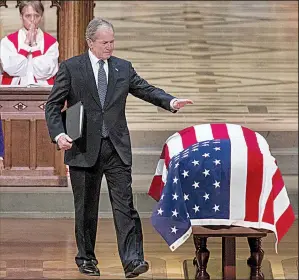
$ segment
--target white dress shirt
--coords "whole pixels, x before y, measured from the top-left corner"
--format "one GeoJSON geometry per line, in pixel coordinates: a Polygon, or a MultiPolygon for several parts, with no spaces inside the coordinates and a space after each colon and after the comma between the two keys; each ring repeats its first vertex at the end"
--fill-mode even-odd
{"type": "MultiPolygon", "coordinates": [[[[88,52],[90,60],[92,65],[94,75],[96,83],[97,87],[98,85],[98,80],[99,62],[100,60],[89,50],[88,52]]],[[[106,73],[107,85],[108,83],[108,72],[109,74],[108,61],[106,60],[104,60],[104,66],[103,66],[106,73]]]]}

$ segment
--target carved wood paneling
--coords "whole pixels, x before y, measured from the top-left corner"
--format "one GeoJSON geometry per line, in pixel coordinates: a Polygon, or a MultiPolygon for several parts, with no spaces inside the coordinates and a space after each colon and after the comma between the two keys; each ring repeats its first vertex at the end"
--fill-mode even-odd
{"type": "Polygon", "coordinates": [[[36,186],[66,186],[66,170],[63,161],[63,151],[57,151],[49,136],[44,114],[44,106],[48,96],[50,88],[37,88],[33,89],[21,88],[0,88],[0,110],[3,126],[5,143],[5,154],[4,161],[5,169],[0,177],[0,186],[25,186],[29,184],[36,186]],[[42,177],[47,175],[47,181],[42,177]]]}
{"type": "Polygon", "coordinates": [[[27,119],[23,120],[11,120],[11,135],[5,136],[10,138],[11,146],[11,151],[5,151],[11,154],[11,168],[16,170],[21,169],[29,169],[30,157],[30,130],[30,121],[27,119]]]}
{"type": "Polygon", "coordinates": [[[36,123],[36,132],[38,135],[42,135],[44,137],[39,137],[38,141],[36,143],[36,150],[37,152],[35,161],[36,161],[37,168],[43,168],[51,166],[54,166],[55,162],[54,160],[55,154],[55,145],[49,141],[48,129],[47,128],[46,121],[44,120],[36,120],[35,125],[36,123]]]}

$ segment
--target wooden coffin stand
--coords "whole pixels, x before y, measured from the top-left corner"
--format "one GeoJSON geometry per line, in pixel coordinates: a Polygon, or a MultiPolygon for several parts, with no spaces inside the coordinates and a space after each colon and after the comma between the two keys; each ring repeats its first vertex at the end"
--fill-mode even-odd
{"type": "Polygon", "coordinates": [[[267,236],[267,234],[273,232],[266,230],[249,228],[234,226],[192,226],[192,230],[194,243],[196,249],[193,264],[196,268],[195,280],[206,280],[211,278],[207,271],[207,267],[210,254],[209,250],[207,248],[207,239],[211,237],[222,237],[222,273],[223,279],[236,279],[236,237],[245,237],[247,238],[250,250],[250,256],[247,261],[247,265],[250,267],[250,280],[263,280],[264,276],[261,269],[264,252],[261,246],[261,239],[267,236]]]}

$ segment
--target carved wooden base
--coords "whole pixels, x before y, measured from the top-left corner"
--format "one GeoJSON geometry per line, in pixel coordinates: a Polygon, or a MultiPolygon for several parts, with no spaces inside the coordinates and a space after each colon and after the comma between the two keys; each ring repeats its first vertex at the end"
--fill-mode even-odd
{"type": "MultiPolygon", "coordinates": [[[[196,266],[196,271],[195,280],[206,280],[211,278],[207,271],[207,266],[210,254],[209,250],[207,248],[207,237],[200,236],[193,234],[194,245],[196,249],[195,254],[196,256],[193,261],[193,265],[196,266]]],[[[223,279],[236,279],[236,266],[235,241],[235,237],[222,237],[222,265],[223,279]]],[[[264,255],[264,252],[261,247],[261,238],[248,237],[248,242],[250,249],[251,254],[247,261],[247,263],[251,270],[250,273],[250,280],[264,280],[264,276],[261,270],[261,266],[264,255]]]]}
{"type": "Polygon", "coordinates": [[[196,250],[195,255],[196,253],[196,256],[193,261],[193,265],[197,266],[195,278],[195,280],[203,280],[210,279],[210,277],[208,273],[207,272],[207,265],[209,258],[210,253],[208,249],[207,248],[207,238],[203,237],[199,237],[195,235],[193,235],[194,242],[196,250]]]}
{"type": "Polygon", "coordinates": [[[250,267],[251,268],[250,279],[253,280],[264,280],[264,276],[262,272],[261,271],[262,261],[264,256],[264,252],[261,247],[261,238],[248,238],[248,242],[250,249],[251,256],[248,258],[247,263],[250,267]]]}

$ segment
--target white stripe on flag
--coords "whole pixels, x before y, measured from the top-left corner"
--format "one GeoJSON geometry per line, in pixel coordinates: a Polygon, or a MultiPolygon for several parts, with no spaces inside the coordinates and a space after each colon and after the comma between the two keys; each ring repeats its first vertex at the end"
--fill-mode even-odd
{"type": "Polygon", "coordinates": [[[230,220],[244,220],[245,216],[246,194],[247,167],[247,147],[245,139],[243,134],[242,127],[232,124],[227,124],[227,128],[231,143],[231,166],[230,189],[230,220]]]}
{"type": "Polygon", "coordinates": [[[168,171],[165,164],[163,166],[162,176],[162,180],[164,184],[166,183],[168,174],[168,171]]]}
{"type": "Polygon", "coordinates": [[[211,126],[210,124],[201,124],[203,125],[198,125],[194,126],[195,133],[197,141],[198,142],[200,142],[208,140],[214,140],[212,131],[211,126]]]}
{"type": "Polygon", "coordinates": [[[167,143],[169,154],[170,159],[171,161],[172,157],[178,154],[182,151],[183,151],[183,146],[182,139],[180,134],[176,132],[176,133],[169,138],[168,139],[166,143],[167,143]]]}
{"type": "Polygon", "coordinates": [[[285,185],[277,196],[274,201],[274,223],[275,223],[279,220],[280,216],[284,213],[289,206],[290,204],[289,198],[286,190],[285,185]]]}
{"type": "Polygon", "coordinates": [[[163,169],[163,168],[165,161],[164,159],[159,159],[156,169],[155,173],[155,177],[157,175],[162,175],[163,169]]]}
{"type": "Polygon", "coordinates": [[[263,155],[263,180],[261,194],[259,202],[259,220],[261,223],[264,214],[266,205],[273,186],[272,181],[273,176],[275,173],[277,169],[276,163],[270,160],[273,158],[266,155],[263,155]]]}
{"type": "Polygon", "coordinates": [[[263,136],[256,132],[255,133],[257,140],[260,150],[263,155],[269,155],[267,156],[271,155],[268,143],[267,142],[263,136]]]}

